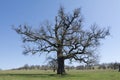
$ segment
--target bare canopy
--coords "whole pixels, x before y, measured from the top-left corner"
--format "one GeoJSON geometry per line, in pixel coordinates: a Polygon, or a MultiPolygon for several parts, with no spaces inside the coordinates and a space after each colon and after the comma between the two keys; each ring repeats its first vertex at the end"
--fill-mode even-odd
{"type": "Polygon", "coordinates": [[[105,38],[105,37],[109,35],[109,29],[101,28],[96,25],[93,25],[89,28],[90,27],[85,27],[89,29],[86,29],[84,28],[82,24],[83,22],[81,14],[79,8],[74,10],[72,14],[66,14],[63,7],[60,7],[58,14],[55,18],[55,24],[54,26],[48,23],[46,23],[46,25],[39,26],[41,27],[37,29],[34,29],[31,27],[27,25],[21,25],[17,28],[14,28],[14,29],[18,34],[22,35],[23,42],[31,45],[26,46],[24,50],[24,54],[30,53],[34,54],[39,53],[51,53],[53,52],[57,54],[58,67],[57,72],[58,74],[62,74],[65,72],[64,67],[64,61],[65,59],[76,60],[82,61],[86,63],[91,62],[95,59],[94,52],[96,48],[100,45],[100,40],[105,38]]]}

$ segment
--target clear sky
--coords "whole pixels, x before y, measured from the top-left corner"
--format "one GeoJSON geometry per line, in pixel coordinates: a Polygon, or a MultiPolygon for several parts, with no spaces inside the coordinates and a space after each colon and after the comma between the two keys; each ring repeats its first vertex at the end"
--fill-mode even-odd
{"type": "Polygon", "coordinates": [[[13,25],[17,26],[21,24],[26,24],[30,25],[34,27],[38,27],[40,24],[46,20],[48,20],[52,23],[54,23],[54,18],[56,15],[60,5],[63,5],[65,8],[66,12],[71,12],[76,8],[81,8],[82,15],[84,16],[84,27],[88,27],[92,24],[96,23],[97,24],[101,27],[106,27],[110,26],[111,28],[110,27],[111,36],[110,36],[105,40],[101,40],[102,44],[100,47],[98,52],[99,52],[101,57],[100,59],[100,63],[109,62],[120,62],[120,0],[0,0],[0,68],[4,69],[8,69],[22,66],[25,64],[27,64],[32,65],[30,64],[37,65],[35,64],[41,65],[46,63],[44,54],[41,56],[37,55],[31,56],[33,55],[27,55],[29,56],[22,55],[23,48],[22,47],[23,43],[22,43],[20,35],[19,35],[14,31],[12,30],[11,26],[13,25]]]}

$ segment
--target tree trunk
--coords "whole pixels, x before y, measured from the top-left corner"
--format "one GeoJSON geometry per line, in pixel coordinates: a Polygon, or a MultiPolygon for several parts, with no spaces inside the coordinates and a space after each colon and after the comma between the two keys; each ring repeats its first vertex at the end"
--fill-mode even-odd
{"type": "Polygon", "coordinates": [[[64,64],[64,58],[62,57],[58,57],[58,61],[57,59],[58,63],[57,74],[64,74],[65,73],[64,64]]]}
{"type": "Polygon", "coordinates": [[[120,63],[119,66],[119,70],[118,70],[120,73],[120,63]]]}
{"type": "Polygon", "coordinates": [[[58,65],[57,70],[57,74],[61,74],[61,75],[65,73],[64,64],[64,60],[62,50],[62,46],[59,45],[58,47],[57,56],[57,63],[58,65]]]}

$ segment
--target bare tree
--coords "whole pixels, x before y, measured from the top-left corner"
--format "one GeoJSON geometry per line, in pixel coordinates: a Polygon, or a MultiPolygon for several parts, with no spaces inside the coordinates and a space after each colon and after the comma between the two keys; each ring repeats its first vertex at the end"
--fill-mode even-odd
{"type": "Polygon", "coordinates": [[[17,28],[14,28],[14,29],[18,34],[22,35],[22,38],[24,43],[28,43],[28,46],[25,46],[24,54],[30,53],[34,54],[39,53],[41,54],[46,53],[56,53],[57,55],[57,61],[58,65],[57,74],[61,74],[65,73],[64,64],[64,60],[69,59],[72,61],[73,60],[78,60],[78,61],[87,63],[93,61],[95,57],[94,54],[94,52],[99,45],[100,45],[100,41],[101,39],[105,39],[105,37],[109,35],[109,29],[102,28],[98,28],[98,26],[97,25],[93,25],[88,29],[83,28],[82,22],[83,22],[82,16],[81,15],[80,10],[79,8],[74,10],[72,14],[66,14],[63,7],[60,7],[58,14],[55,18],[55,24],[54,26],[48,23],[45,25],[40,26],[40,28],[38,29],[34,29],[31,27],[27,25],[21,25],[17,28]]]}
{"type": "Polygon", "coordinates": [[[51,58],[49,62],[48,61],[48,66],[49,64],[50,68],[54,69],[53,70],[54,73],[57,68],[57,59],[53,58],[51,58]]]}

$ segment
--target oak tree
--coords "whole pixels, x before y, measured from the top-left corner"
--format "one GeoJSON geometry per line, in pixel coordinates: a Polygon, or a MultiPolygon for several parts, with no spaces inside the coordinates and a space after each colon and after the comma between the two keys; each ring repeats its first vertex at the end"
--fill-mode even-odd
{"type": "Polygon", "coordinates": [[[94,52],[99,45],[100,45],[100,40],[105,39],[105,37],[109,35],[109,29],[103,28],[98,27],[97,25],[93,25],[90,27],[85,27],[81,24],[83,24],[83,20],[79,8],[74,10],[72,14],[68,13],[65,12],[63,7],[60,7],[59,11],[58,9],[58,14],[55,18],[55,25],[52,25],[48,23],[45,25],[40,26],[40,28],[36,29],[33,28],[27,25],[21,25],[18,27],[13,29],[19,34],[22,35],[22,39],[24,43],[28,43],[28,45],[24,47],[24,54],[30,53],[34,54],[38,53],[42,54],[47,53],[56,53],[57,57],[58,68],[57,69],[57,74],[61,74],[65,73],[64,65],[64,61],[67,59],[71,60],[76,60],[82,62],[89,63],[93,62],[96,58],[94,54],[95,54],[94,52]]]}

